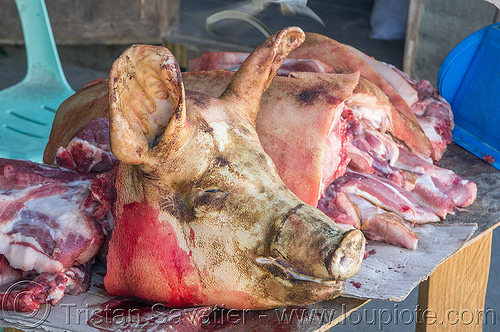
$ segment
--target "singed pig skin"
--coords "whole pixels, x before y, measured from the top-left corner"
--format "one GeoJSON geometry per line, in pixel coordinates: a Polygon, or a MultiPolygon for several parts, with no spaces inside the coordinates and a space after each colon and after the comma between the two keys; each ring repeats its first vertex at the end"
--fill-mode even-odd
{"type": "Polygon", "coordinates": [[[239,309],[263,309],[286,305],[311,303],[335,297],[342,292],[344,280],[359,271],[364,249],[364,237],[359,230],[345,231],[319,210],[303,203],[282,182],[271,159],[262,148],[255,127],[260,97],[271,81],[285,56],[304,40],[303,32],[297,28],[288,28],[272,36],[256,49],[242,65],[220,98],[213,98],[200,93],[184,91],[179,69],[173,57],[165,48],[142,45],[131,46],[113,65],[110,78],[110,131],[112,152],[120,161],[117,179],[116,225],[110,243],[105,288],[111,295],[132,296],[151,301],[158,301],[174,307],[198,305],[216,305],[239,309]]]}

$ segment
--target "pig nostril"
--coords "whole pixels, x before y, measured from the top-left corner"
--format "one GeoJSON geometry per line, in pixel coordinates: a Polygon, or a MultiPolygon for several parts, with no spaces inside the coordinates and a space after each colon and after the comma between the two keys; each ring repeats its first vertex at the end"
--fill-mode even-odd
{"type": "Polygon", "coordinates": [[[352,276],[358,272],[361,266],[362,256],[359,252],[364,252],[364,237],[360,231],[356,230],[346,231],[337,247],[333,248],[328,255],[327,268],[332,277],[338,280],[344,280],[352,276]]]}
{"type": "Polygon", "coordinates": [[[348,269],[350,264],[351,264],[351,259],[349,257],[345,256],[341,258],[340,263],[341,268],[344,270],[348,269]]]}

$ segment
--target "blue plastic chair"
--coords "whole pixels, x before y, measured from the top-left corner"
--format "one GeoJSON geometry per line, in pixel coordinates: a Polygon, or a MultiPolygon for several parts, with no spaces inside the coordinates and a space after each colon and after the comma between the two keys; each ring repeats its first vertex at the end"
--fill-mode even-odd
{"type": "Polygon", "coordinates": [[[49,136],[55,113],[61,102],[74,93],[64,75],[53,36],[44,0],[15,0],[21,21],[25,43],[27,62],[27,73],[23,80],[17,84],[0,91],[0,157],[7,158],[27,159],[38,162],[42,161],[43,152],[49,136]]]}

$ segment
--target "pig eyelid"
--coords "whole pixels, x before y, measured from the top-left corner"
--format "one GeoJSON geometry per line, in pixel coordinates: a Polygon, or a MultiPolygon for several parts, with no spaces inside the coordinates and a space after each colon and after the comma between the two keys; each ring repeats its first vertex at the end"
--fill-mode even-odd
{"type": "Polygon", "coordinates": [[[211,189],[207,189],[202,192],[207,193],[215,193],[220,192],[225,193],[224,191],[218,188],[209,188],[211,189]]]}

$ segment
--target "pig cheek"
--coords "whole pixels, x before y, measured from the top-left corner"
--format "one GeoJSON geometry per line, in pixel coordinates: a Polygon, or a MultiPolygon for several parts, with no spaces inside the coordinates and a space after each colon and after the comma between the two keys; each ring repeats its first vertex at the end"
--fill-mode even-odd
{"type": "Polygon", "coordinates": [[[189,225],[189,229],[185,231],[189,235],[189,239],[192,249],[193,259],[196,263],[203,281],[207,287],[205,292],[208,297],[208,304],[224,304],[227,308],[240,309],[259,307],[267,294],[262,293],[258,286],[264,274],[254,263],[254,256],[255,246],[262,237],[260,230],[242,230],[234,225],[234,217],[220,211],[205,214],[189,225]]]}
{"type": "Polygon", "coordinates": [[[205,303],[204,286],[201,282],[192,260],[191,253],[180,246],[175,230],[172,224],[162,218],[160,212],[144,202],[134,202],[123,206],[122,214],[117,217],[117,223],[109,247],[107,274],[104,281],[106,289],[111,295],[134,296],[152,301],[159,301],[173,307],[182,307],[205,303]]]}

